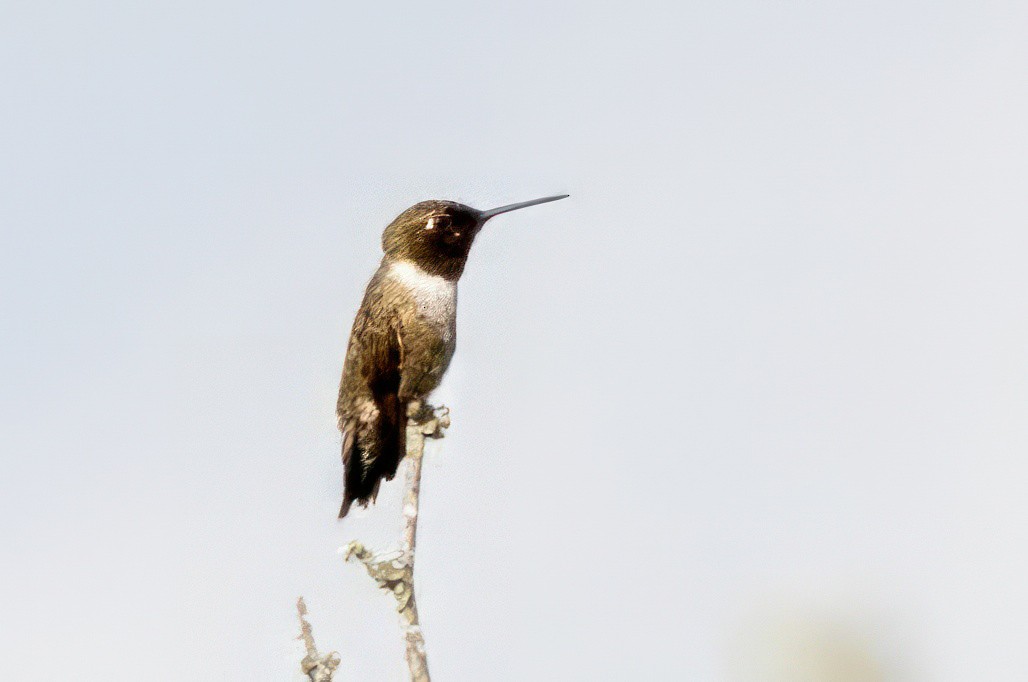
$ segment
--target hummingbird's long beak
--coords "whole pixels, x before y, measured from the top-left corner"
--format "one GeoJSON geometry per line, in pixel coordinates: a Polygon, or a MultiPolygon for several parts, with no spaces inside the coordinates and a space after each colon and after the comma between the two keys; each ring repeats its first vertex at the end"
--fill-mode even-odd
{"type": "Polygon", "coordinates": [[[479,212],[479,216],[480,222],[484,222],[490,218],[500,214],[540,204],[567,198],[570,195],[558,195],[522,202],[507,205],[479,212]]]}

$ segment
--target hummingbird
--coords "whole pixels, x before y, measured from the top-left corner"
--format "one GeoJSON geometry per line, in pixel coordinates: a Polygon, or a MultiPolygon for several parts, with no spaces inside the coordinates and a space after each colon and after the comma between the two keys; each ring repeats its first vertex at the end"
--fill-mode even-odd
{"type": "Polygon", "coordinates": [[[481,211],[453,201],[433,200],[420,202],[403,211],[387,226],[382,235],[383,260],[368,285],[351,330],[336,407],[338,424],[343,436],[344,495],[338,518],[344,518],[355,501],[364,507],[375,500],[382,480],[392,480],[406,451],[405,434],[408,420],[423,421],[432,416],[425,397],[438,386],[455,352],[457,285],[474,239],[487,221],[500,214],[568,197],[562,194],[481,211]]]}

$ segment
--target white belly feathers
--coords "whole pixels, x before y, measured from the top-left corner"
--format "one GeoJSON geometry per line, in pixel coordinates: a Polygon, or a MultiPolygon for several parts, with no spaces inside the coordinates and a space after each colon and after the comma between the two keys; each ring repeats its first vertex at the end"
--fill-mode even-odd
{"type": "Polygon", "coordinates": [[[412,263],[404,261],[390,263],[387,276],[406,290],[417,305],[421,316],[428,322],[439,328],[445,341],[450,341],[455,322],[457,290],[457,283],[435,275],[431,275],[412,263]]]}

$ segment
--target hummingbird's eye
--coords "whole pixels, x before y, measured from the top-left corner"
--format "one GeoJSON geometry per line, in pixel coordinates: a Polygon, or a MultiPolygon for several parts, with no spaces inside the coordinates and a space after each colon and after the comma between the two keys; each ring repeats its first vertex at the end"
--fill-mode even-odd
{"type": "Polygon", "coordinates": [[[429,218],[425,226],[424,230],[434,230],[436,229],[443,230],[451,226],[451,218],[446,215],[438,215],[429,218]]]}

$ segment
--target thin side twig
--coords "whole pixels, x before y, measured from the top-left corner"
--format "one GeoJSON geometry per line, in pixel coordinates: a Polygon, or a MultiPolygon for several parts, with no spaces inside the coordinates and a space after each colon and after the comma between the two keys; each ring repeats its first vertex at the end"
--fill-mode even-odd
{"type": "Polygon", "coordinates": [[[306,655],[301,662],[302,671],[310,678],[311,682],[332,682],[333,676],[341,661],[339,654],[334,651],[321,657],[318,652],[314,640],[310,623],[306,619],[308,612],[303,596],[298,598],[297,607],[301,630],[300,638],[304,641],[306,655]]]}
{"type": "Polygon", "coordinates": [[[447,408],[440,408],[435,416],[425,422],[416,423],[413,419],[408,425],[406,433],[406,456],[408,460],[403,510],[404,521],[400,555],[392,560],[373,553],[357,541],[352,541],[345,547],[344,560],[356,559],[364,565],[368,573],[382,589],[392,594],[396,601],[406,642],[406,658],[412,682],[430,682],[424,637],[421,629],[414,592],[413,578],[422,465],[426,437],[442,438],[442,430],[451,425],[447,408]]]}

